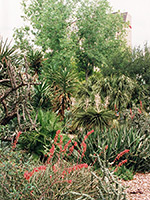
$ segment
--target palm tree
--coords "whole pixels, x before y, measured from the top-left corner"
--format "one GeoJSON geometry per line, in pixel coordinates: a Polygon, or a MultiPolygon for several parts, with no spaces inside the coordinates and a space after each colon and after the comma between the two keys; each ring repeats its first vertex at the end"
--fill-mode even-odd
{"type": "Polygon", "coordinates": [[[102,99],[108,97],[109,101],[108,106],[109,109],[114,109],[115,105],[119,110],[125,109],[123,108],[131,107],[133,103],[136,103],[136,101],[139,101],[139,96],[141,96],[140,91],[142,92],[139,85],[138,85],[136,81],[124,75],[123,75],[119,77],[115,76],[110,76],[102,79],[96,83],[97,92],[99,93],[102,99]]]}

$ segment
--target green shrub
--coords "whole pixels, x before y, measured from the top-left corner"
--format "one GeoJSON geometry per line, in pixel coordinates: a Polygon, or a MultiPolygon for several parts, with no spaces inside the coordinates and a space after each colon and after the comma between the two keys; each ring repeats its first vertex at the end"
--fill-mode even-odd
{"type": "Polygon", "coordinates": [[[43,111],[41,108],[38,112],[37,121],[38,127],[36,131],[25,132],[21,134],[19,141],[19,142],[21,149],[26,150],[27,150],[27,152],[32,154],[35,158],[39,158],[39,157],[43,158],[44,153],[45,149],[45,146],[49,146],[49,148],[51,144],[56,132],[56,130],[61,128],[62,124],[59,120],[59,116],[58,118],[55,113],[53,113],[50,111],[43,111]]]}

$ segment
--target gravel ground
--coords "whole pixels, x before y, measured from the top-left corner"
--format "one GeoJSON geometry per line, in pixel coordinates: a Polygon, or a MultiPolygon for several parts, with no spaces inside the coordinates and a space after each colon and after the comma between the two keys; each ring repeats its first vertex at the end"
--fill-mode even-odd
{"type": "Polygon", "coordinates": [[[135,173],[133,180],[125,181],[122,180],[122,184],[126,186],[127,187],[129,187],[126,189],[127,195],[127,199],[130,200],[150,200],[150,173],[144,173],[146,174],[141,173],[137,173],[136,175],[135,173]]]}

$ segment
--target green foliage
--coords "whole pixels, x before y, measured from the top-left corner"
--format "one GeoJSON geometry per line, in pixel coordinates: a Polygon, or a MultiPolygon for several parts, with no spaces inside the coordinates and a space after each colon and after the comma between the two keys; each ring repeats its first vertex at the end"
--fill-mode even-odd
{"type": "Polygon", "coordinates": [[[141,102],[142,100],[144,105],[147,101],[147,104],[143,107],[148,110],[148,95],[147,91],[144,87],[139,85],[136,81],[126,76],[122,75],[119,77],[115,75],[114,76],[110,76],[104,77],[97,74],[95,74],[89,78],[87,82],[82,82],[78,90],[76,98],[78,99],[78,103],[77,107],[80,108],[86,109],[89,107],[94,107],[99,110],[106,108],[111,110],[115,110],[115,107],[118,111],[119,112],[127,108],[131,108],[134,105],[138,105],[141,99],[141,102]]]}
{"type": "Polygon", "coordinates": [[[13,45],[13,47],[11,47],[11,43],[8,43],[8,40],[2,41],[4,40],[0,40],[0,63],[2,64],[4,62],[4,58],[7,59],[9,58],[10,59],[14,61],[16,61],[17,56],[16,53],[17,55],[16,49],[13,45]]]}
{"type": "Polygon", "coordinates": [[[73,35],[76,39],[77,43],[76,54],[76,59],[77,65],[80,71],[84,71],[86,79],[86,81],[88,77],[93,71],[94,67],[100,68],[100,70],[103,65],[107,65],[109,63],[107,58],[114,52],[118,51],[117,49],[123,45],[122,38],[124,34],[123,27],[125,24],[121,18],[119,14],[112,14],[112,10],[109,6],[108,1],[104,0],[97,1],[91,1],[93,2],[81,1],[80,3],[81,5],[77,11],[77,20],[76,24],[78,31],[73,35]],[[117,38],[116,34],[118,31],[120,34],[117,38]]]}
{"type": "Polygon", "coordinates": [[[116,172],[113,173],[116,175],[121,179],[126,180],[124,181],[131,180],[132,180],[134,176],[134,173],[132,169],[125,168],[127,167],[123,165],[122,166],[118,168],[116,172]]]}
{"type": "MultiPolygon", "coordinates": [[[[47,199],[53,200],[58,199],[62,200],[66,199],[70,200],[81,199],[90,199],[92,200],[102,198],[107,200],[119,198],[120,199],[125,199],[126,194],[124,193],[124,189],[118,181],[116,177],[106,167],[104,162],[98,157],[99,165],[100,163],[101,176],[95,173],[93,173],[86,163],[81,163],[68,162],[64,160],[60,155],[64,153],[60,150],[58,153],[58,159],[52,160],[51,158],[50,163],[43,165],[39,162],[33,162],[31,157],[25,154],[25,152],[11,151],[7,148],[3,149],[0,149],[1,156],[0,169],[0,194],[1,198],[5,200],[14,199],[27,199],[31,200],[42,199],[46,200],[47,199]]],[[[52,155],[52,150],[50,155],[52,155]]]]}
{"type": "MultiPolygon", "coordinates": [[[[0,82],[3,86],[4,86],[10,87],[10,81],[6,80],[8,79],[7,68],[6,62],[8,62],[8,59],[12,61],[13,64],[18,64],[18,59],[17,59],[18,57],[16,49],[13,45],[12,48],[10,43],[8,43],[8,40],[2,41],[4,40],[0,40],[0,80],[3,82],[0,82]],[[5,81],[2,81],[2,79],[5,79],[5,81]]],[[[1,85],[0,88],[1,90],[1,85]]]]}
{"type": "Polygon", "coordinates": [[[27,51],[27,58],[30,68],[33,72],[33,74],[40,75],[42,70],[42,66],[43,56],[41,52],[37,50],[35,51],[32,49],[30,49],[28,53],[27,51]]]}
{"type": "Polygon", "coordinates": [[[38,112],[37,121],[38,124],[39,122],[39,132],[43,133],[44,134],[48,137],[54,138],[56,131],[62,128],[62,122],[60,122],[60,118],[54,113],[50,111],[43,111],[41,108],[38,112]]]}
{"type": "Polygon", "coordinates": [[[27,152],[32,154],[36,158],[41,158],[42,160],[44,153],[45,149],[45,145],[46,146],[50,147],[52,140],[54,137],[56,133],[56,130],[61,129],[62,125],[63,124],[59,121],[59,117],[55,116],[57,115],[49,111],[38,110],[37,122],[38,126],[38,131],[35,131],[25,132],[21,134],[19,142],[21,149],[26,150],[27,150],[27,152]]]}
{"type": "Polygon", "coordinates": [[[146,112],[145,112],[141,106],[141,109],[139,104],[139,107],[133,107],[133,108],[129,110],[130,109],[125,110],[121,113],[120,114],[120,124],[126,124],[126,126],[131,127],[136,130],[137,130],[143,134],[150,135],[150,115],[146,112]]]}
{"type": "Polygon", "coordinates": [[[71,98],[75,92],[77,84],[77,77],[75,72],[72,68],[64,67],[66,68],[61,67],[53,66],[55,67],[50,66],[52,67],[47,67],[45,71],[45,76],[47,81],[50,86],[47,92],[51,95],[53,111],[60,115],[61,119],[64,119],[65,109],[69,109],[72,103],[71,100],[71,98]]]}
{"type": "Polygon", "coordinates": [[[46,60],[47,58],[46,65],[55,65],[69,68],[72,64],[72,59],[75,61],[78,71],[80,71],[79,76],[85,76],[87,80],[87,77],[92,74],[94,66],[101,68],[105,64],[109,64],[108,58],[111,53],[118,51],[121,45],[125,46],[123,40],[125,33],[124,27],[128,25],[124,23],[120,14],[112,14],[111,8],[107,0],[95,0],[91,2],[86,0],[82,1],[70,0],[64,1],[52,0],[34,0],[31,2],[24,0],[22,4],[24,11],[24,20],[29,22],[30,26],[25,25],[24,27],[15,30],[14,38],[17,46],[28,51],[30,46],[36,45],[40,47],[44,53],[46,60]],[[117,31],[121,34],[116,35],[117,31]],[[32,39],[30,42],[29,35],[32,39]]]}
{"type": "Polygon", "coordinates": [[[107,127],[111,126],[111,121],[116,118],[116,117],[113,111],[110,111],[105,109],[98,111],[92,108],[88,108],[85,112],[85,110],[78,110],[74,113],[73,128],[78,129],[76,128],[82,127],[88,129],[102,130],[105,128],[103,127],[107,127]]]}
{"type": "Polygon", "coordinates": [[[42,81],[41,84],[37,85],[34,86],[34,90],[32,98],[32,100],[33,98],[32,103],[35,108],[40,108],[45,110],[49,109],[48,110],[52,108],[50,96],[49,89],[50,91],[50,86],[46,81],[42,81]]]}
{"type": "Polygon", "coordinates": [[[111,163],[113,162],[118,154],[126,149],[130,149],[129,153],[125,154],[118,162],[122,161],[123,159],[127,159],[126,167],[129,169],[133,169],[135,171],[149,171],[150,167],[150,135],[143,134],[136,130],[132,128],[131,129],[123,128],[119,130],[115,129],[111,129],[102,131],[97,131],[88,137],[87,142],[87,150],[85,154],[84,161],[88,163],[92,163],[93,159],[88,157],[90,156],[88,155],[94,155],[95,153],[100,154],[107,144],[108,146],[106,157],[106,160],[111,163]]]}
{"type": "Polygon", "coordinates": [[[138,85],[137,82],[126,76],[123,75],[119,77],[115,76],[112,76],[104,78],[103,78],[99,81],[97,81],[96,85],[96,89],[95,89],[99,94],[102,99],[108,98],[108,108],[112,109],[116,108],[114,107],[116,106],[118,110],[122,110],[122,109],[130,107],[134,104],[137,104],[145,96],[143,88],[138,85]]]}
{"type": "Polygon", "coordinates": [[[24,153],[11,151],[11,149],[7,147],[3,149],[0,149],[1,158],[0,159],[0,193],[1,199],[5,200],[14,199],[20,199],[22,195],[23,199],[27,199],[26,198],[34,188],[31,183],[28,183],[23,180],[24,172],[25,171],[30,169],[33,165],[32,157],[30,157],[24,153]]]}
{"type": "Polygon", "coordinates": [[[105,63],[101,68],[101,72],[103,75],[105,77],[114,75],[118,77],[122,76],[124,74],[126,76],[128,76],[132,79],[136,78],[134,76],[129,76],[128,73],[127,72],[127,68],[129,71],[129,66],[132,61],[132,50],[126,46],[122,45],[123,46],[118,47],[118,51],[115,51],[110,54],[109,55],[107,58],[108,59],[107,66],[105,63]]]}
{"type": "Polygon", "coordinates": [[[118,52],[112,52],[108,58],[109,62],[108,65],[106,65],[102,66],[101,71],[104,76],[116,75],[119,77],[119,76],[124,75],[129,77],[137,81],[139,85],[143,85],[147,88],[149,88],[150,87],[150,83],[149,79],[150,75],[150,52],[149,48],[147,44],[146,43],[143,49],[139,46],[140,47],[135,48],[131,51],[130,49],[126,48],[118,48],[118,52]]]}
{"type": "Polygon", "coordinates": [[[51,140],[52,140],[50,136],[49,137],[43,133],[37,132],[32,131],[32,132],[21,133],[23,134],[20,137],[19,141],[19,145],[22,150],[24,150],[33,155],[34,158],[37,159],[41,158],[42,159],[44,154],[44,150],[45,150],[44,146],[49,145],[51,144],[51,140]]]}
{"type": "Polygon", "coordinates": [[[149,81],[150,73],[150,52],[149,48],[147,44],[146,43],[143,49],[142,49],[139,47],[134,49],[133,51],[132,58],[132,62],[130,62],[126,69],[128,76],[136,78],[140,85],[146,85],[147,89],[148,88],[150,87],[150,79],[149,81]]]}

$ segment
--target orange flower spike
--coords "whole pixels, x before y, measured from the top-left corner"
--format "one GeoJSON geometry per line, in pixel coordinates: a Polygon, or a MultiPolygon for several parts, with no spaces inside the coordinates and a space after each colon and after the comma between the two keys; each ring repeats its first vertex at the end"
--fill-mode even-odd
{"type": "Polygon", "coordinates": [[[126,160],[124,160],[118,164],[118,168],[119,167],[126,163],[127,162],[127,158],[126,160]]]}
{"type": "Polygon", "coordinates": [[[67,155],[70,156],[71,155],[74,149],[74,144],[73,146],[69,148],[69,152],[71,152],[67,155]]]}
{"type": "Polygon", "coordinates": [[[60,135],[60,140],[59,144],[62,144],[63,142],[63,137],[64,136],[60,135]]]}
{"type": "Polygon", "coordinates": [[[140,115],[142,112],[138,107],[138,111],[140,115]]]}
{"type": "Polygon", "coordinates": [[[117,171],[119,167],[120,167],[127,162],[127,159],[126,159],[122,161],[116,166],[116,167],[114,171],[115,173],[117,171]]]}

